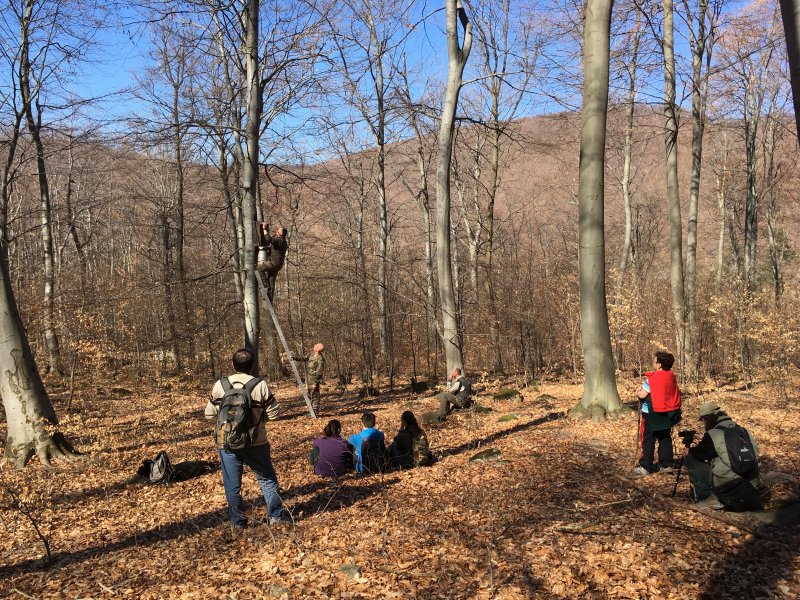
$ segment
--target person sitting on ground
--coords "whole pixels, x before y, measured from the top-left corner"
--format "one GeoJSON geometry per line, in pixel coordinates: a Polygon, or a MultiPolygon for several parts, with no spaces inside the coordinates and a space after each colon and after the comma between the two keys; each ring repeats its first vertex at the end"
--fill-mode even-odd
{"type": "Polygon", "coordinates": [[[404,411],[400,418],[400,428],[388,450],[389,456],[393,466],[401,468],[410,468],[430,464],[431,458],[427,437],[419,425],[415,416],[412,411],[404,411]]]}
{"type": "Polygon", "coordinates": [[[693,499],[700,505],[706,505],[716,509],[724,508],[734,511],[758,510],[763,507],[759,492],[754,483],[759,477],[759,452],[758,445],[747,430],[737,425],[716,403],[708,402],[701,405],[698,416],[705,426],[705,433],[698,444],[683,450],[684,462],[691,482],[693,499]],[[738,464],[734,464],[729,455],[732,448],[740,458],[738,464]]]}
{"type": "Polygon", "coordinates": [[[639,436],[641,451],[639,461],[633,472],[633,477],[643,477],[655,472],[672,472],[674,464],[673,460],[672,427],[681,420],[681,397],[676,378],[672,368],[675,356],[667,352],[656,352],[654,360],[655,371],[647,372],[645,382],[638,388],[636,393],[641,403],[641,414],[639,436]],[[658,466],[654,466],[655,443],[658,442],[658,466]]]}
{"type": "Polygon", "coordinates": [[[286,253],[288,248],[287,235],[288,231],[285,227],[279,226],[275,236],[269,236],[269,223],[261,223],[259,229],[259,239],[257,270],[262,273],[265,279],[265,284],[270,302],[274,301],[273,300],[277,275],[284,265],[286,253]]]}
{"type": "Polygon", "coordinates": [[[323,437],[314,440],[310,459],[314,467],[314,473],[322,477],[338,477],[347,473],[353,469],[353,446],[340,436],[342,427],[338,420],[333,419],[328,422],[323,431],[323,437]]]}
{"type": "Polygon", "coordinates": [[[461,368],[456,367],[451,371],[450,380],[447,384],[447,391],[439,393],[437,396],[440,404],[439,411],[439,419],[443,421],[452,410],[453,406],[460,408],[466,408],[472,405],[471,390],[471,381],[462,374],[461,368]]]}
{"type": "Polygon", "coordinates": [[[376,421],[375,413],[365,411],[360,418],[364,428],[360,433],[350,436],[348,440],[354,449],[355,461],[355,469],[357,473],[368,474],[384,471],[386,464],[385,434],[375,427],[376,421]]]}

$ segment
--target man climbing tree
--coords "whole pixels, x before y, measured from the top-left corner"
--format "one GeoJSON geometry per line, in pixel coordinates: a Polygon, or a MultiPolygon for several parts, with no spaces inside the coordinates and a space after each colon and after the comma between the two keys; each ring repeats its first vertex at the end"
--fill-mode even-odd
{"type": "Polygon", "coordinates": [[[257,249],[258,255],[257,266],[257,270],[263,274],[270,302],[273,302],[277,275],[284,265],[286,253],[288,249],[287,236],[287,229],[281,225],[278,229],[275,236],[269,236],[269,223],[261,223],[259,229],[259,245],[257,249]]]}

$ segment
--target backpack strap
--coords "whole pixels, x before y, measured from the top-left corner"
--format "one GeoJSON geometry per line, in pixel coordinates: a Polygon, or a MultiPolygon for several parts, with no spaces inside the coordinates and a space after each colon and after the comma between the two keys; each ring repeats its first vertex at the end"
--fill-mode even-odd
{"type": "Polygon", "coordinates": [[[243,385],[244,389],[246,389],[249,394],[252,394],[256,386],[261,383],[262,379],[258,377],[252,377],[248,382],[243,385]]]}
{"type": "Polygon", "coordinates": [[[233,387],[228,377],[227,376],[223,376],[220,380],[223,390],[224,393],[229,391],[233,387]]]}
{"type": "Polygon", "coordinates": [[[263,401],[255,402],[252,397],[253,390],[262,382],[262,379],[254,376],[248,381],[243,385],[243,388],[251,399],[251,407],[264,408],[263,401]]]}

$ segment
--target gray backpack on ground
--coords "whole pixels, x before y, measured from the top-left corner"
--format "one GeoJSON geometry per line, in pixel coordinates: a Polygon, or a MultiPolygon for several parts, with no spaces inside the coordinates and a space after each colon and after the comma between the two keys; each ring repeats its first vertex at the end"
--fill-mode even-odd
{"type": "Polygon", "coordinates": [[[252,393],[255,388],[262,380],[255,376],[245,384],[232,384],[226,376],[220,380],[224,392],[223,397],[217,401],[219,405],[215,430],[215,440],[218,448],[228,451],[240,450],[251,445],[256,436],[256,430],[259,423],[252,420],[252,393]]]}

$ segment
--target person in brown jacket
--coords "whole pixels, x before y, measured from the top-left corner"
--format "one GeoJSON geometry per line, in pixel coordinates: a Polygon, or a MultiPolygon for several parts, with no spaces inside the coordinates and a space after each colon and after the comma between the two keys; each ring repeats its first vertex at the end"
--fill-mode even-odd
{"type": "Polygon", "coordinates": [[[284,265],[286,255],[288,248],[287,236],[288,232],[285,227],[279,226],[275,236],[269,236],[269,223],[261,223],[259,227],[259,246],[257,250],[257,270],[263,274],[270,302],[273,300],[277,275],[284,265]]]}

